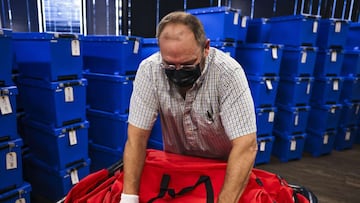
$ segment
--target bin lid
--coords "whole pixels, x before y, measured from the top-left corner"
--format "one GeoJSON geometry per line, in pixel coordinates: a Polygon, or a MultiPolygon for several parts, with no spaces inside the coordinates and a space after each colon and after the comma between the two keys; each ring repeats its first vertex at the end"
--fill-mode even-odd
{"type": "Polygon", "coordinates": [[[18,90],[17,86],[9,86],[5,87],[0,87],[0,96],[8,95],[8,96],[12,95],[16,95],[18,94],[18,90]]]}
{"type": "Polygon", "coordinates": [[[278,109],[280,110],[284,110],[290,112],[308,111],[310,111],[311,107],[307,105],[305,106],[290,106],[281,104],[277,104],[278,109]]]}
{"type": "Polygon", "coordinates": [[[0,28],[0,37],[12,37],[12,30],[10,29],[0,28]]]}
{"type": "Polygon", "coordinates": [[[210,46],[217,47],[236,47],[236,43],[232,42],[222,41],[210,41],[210,46]]]}
{"type": "Polygon", "coordinates": [[[21,85],[23,85],[35,87],[46,89],[53,89],[64,88],[70,86],[74,87],[75,86],[86,86],[87,84],[87,79],[85,78],[78,79],[72,80],[65,80],[49,82],[50,81],[32,79],[28,78],[19,78],[18,83],[21,85]]]}
{"type": "Polygon", "coordinates": [[[88,41],[105,42],[116,42],[133,41],[141,41],[142,39],[141,37],[131,36],[121,35],[117,36],[113,35],[88,35],[83,37],[83,41],[88,41]]]}
{"type": "Polygon", "coordinates": [[[242,11],[239,9],[237,9],[226,6],[222,6],[218,7],[208,7],[204,8],[190,9],[187,10],[188,13],[195,15],[208,13],[212,13],[227,12],[235,12],[239,13],[242,11]]]}
{"type": "Polygon", "coordinates": [[[280,82],[283,81],[297,82],[301,82],[305,81],[306,82],[310,82],[314,81],[314,77],[300,77],[296,76],[296,77],[295,77],[284,76],[280,77],[280,82]]]}
{"type": "Polygon", "coordinates": [[[280,77],[278,76],[260,76],[250,75],[245,76],[249,79],[247,80],[256,81],[267,81],[265,80],[279,81],[280,77]]]}
{"type": "Polygon", "coordinates": [[[35,121],[26,117],[25,117],[23,121],[23,124],[36,129],[38,130],[54,136],[58,136],[67,132],[72,131],[70,130],[75,130],[87,128],[89,127],[89,122],[87,121],[80,122],[64,126],[56,128],[53,127],[53,125],[47,125],[43,123],[35,121]]]}
{"type": "Polygon", "coordinates": [[[284,46],[284,51],[296,51],[298,52],[303,51],[312,52],[316,52],[318,51],[318,47],[308,46],[284,46]]]}
{"type": "Polygon", "coordinates": [[[113,82],[118,82],[118,83],[131,81],[134,80],[135,76],[136,75],[115,75],[107,74],[97,73],[87,72],[83,72],[83,77],[87,79],[103,80],[113,82]]]}
{"type": "Polygon", "coordinates": [[[10,140],[0,142],[0,149],[10,149],[16,147],[22,147],[23,145],[23,140],[20,138],[16,139],[10,140]]]}
{"type": "Polygon", "coordinates": [[[284,45],[280,44],[264,43],[250,43],[242,44],[244,43],[240,43],[236,46],[239,48],[256,49],[267,49],[276,48],[283,49],[284,47],[284,45]]]}
{"type": "Polygon", "coordinates": [[[142,38],[142,44],[149,45],[158,45],[158,39],[156,38],[142,38]]]}
{"type": "Polygon", "coordinates": [[[254,24],[267,24],[269,22],[270,18],[252,18],[254,19],[249,19],[248,21],[249,25],[254,24]]]}
{"type": "Polygon", "coordinates": [[[13,32],[13,39],[18,40],[44,40],[63,39],[82,39],[84,35],[78,34],[63,33],[55,32],[13,32]]]}
{"type": "Polygon", "coordinates": [[[127,122],[128,118],[128,114],[122,114],[118,112],[110,113],[112,112],[107,112],[99,110],[88,108],[87,110],[87,114],[91,115],[98,116],[106,118],[109,118],[114,120],[118,120],[122,121],[127,122]]]}
{"type": "Polygon", "coordinates": [[[336,129],[327,129],[323,131],[316,130],[309,128],[306,130],[309,135],[324,136],[322,135],[328,134],[326,135],[331,135],[335,136],[337,133],[336,129]]]}
{"type": "Polygon", "coordinates": [[[277,112],[277,109],[279,109],[275,106],[271,107],[263,107],[259,108],[259,107],[255,109],[256,113],[269,112],[277,112]]]}
{"type": "Polygon", "coordinates": [[[289,21],[292,20],[312,20],[314,21],[319,19],[321,17],[317,15],[305,14],[298,14],[296,15],[281,16],[275,17],[271,17],[270,19],[270,23],[273,22],[289,21]]]}

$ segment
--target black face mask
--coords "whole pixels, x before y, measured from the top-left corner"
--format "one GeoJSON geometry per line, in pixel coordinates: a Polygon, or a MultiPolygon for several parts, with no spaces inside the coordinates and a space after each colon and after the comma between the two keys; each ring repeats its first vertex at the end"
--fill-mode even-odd
{"type": "Polygon", "coordinates": [[[188,70],[187,69],[173,70],[165,69],[165,72],[170,81],[171,81],[176,85],[179,87],[188,87],[193,85],[200,76],[201,74],[200,65],[198,64],[195,68],[188,70]]]}

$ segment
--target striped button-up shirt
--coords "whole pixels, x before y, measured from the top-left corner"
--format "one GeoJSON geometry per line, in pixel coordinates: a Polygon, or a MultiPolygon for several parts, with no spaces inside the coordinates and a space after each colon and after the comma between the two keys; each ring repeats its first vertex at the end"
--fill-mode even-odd
{"type": "Polygon", "coordinates": [[[162,128],[163,143],[165,151],[176,153],[213,158],[226,159],[231,149],[231,140],[236,138],[256,131],[256,121],[253,101],[245,74],[239,63],[228,55],[214,48],[210,48],[210,52],[205,61],[205,66],[201,75],[191,89],[186,92],[185,98],[182,97],[178,91],[176,86],[168,80],[164,70],[159,66],[162,61],[160,53],[158,52],[141,62],[135,78],[133,92],[131,98],[129,116],[128,122],[137,127],[150,130],[152,127],[158,115],[160,115],[162,128]]]}

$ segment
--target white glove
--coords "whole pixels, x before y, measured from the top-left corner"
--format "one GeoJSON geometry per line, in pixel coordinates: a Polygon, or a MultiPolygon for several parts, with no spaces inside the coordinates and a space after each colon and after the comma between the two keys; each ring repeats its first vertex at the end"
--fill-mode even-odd
{"type": "Polygon", "coordinates": [[[137,195],[129,194],[125,194],[123,193],[122,192],[121,197],[120,203],[139,203],[139,196],[137,195]]]}

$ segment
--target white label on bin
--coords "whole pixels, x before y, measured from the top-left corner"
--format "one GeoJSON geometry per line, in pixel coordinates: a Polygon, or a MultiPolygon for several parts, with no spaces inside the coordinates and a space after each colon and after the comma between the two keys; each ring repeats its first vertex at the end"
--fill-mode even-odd
{"type": "Polygon", "coordinates": [[[12,110],[9,98],[8,96],[1,96],[0,99],[0,110],[2,115],[8,114],[12,113],[12,110]]]}
{"type": "Polygon", "coordinates": [[[339,81],[338,80],[334,80],[333,83],[333,89],[334,91],[338,91],[339,89],[339,81]]]}
{"type": "Polygon", "coordinates": [[[265,141],[261,141],[260,144],[260,152],[264,152],[265,151],[266,143],[265,141]]]}
{"type": "Polygon", "coordinates": [[[70,130],[69,133],[69,137],[70,145],[72,146],[77,144],[77,141],[76,130],[70,130]]]}
{"type": "Polygon", "coordinates": [[[135,40],[134,45],[133,52],[134,54],[138,54],[139,48],[139,44],[140,46],[139,40],[135,40]]]}
{"type": "Polygon", "coordinates": [[[331,54],[331,62],[336,62],[337,60],[337,52],[336,51],[332,51],[331,54]]]}
{"type": "Polygon", "coordinates": [[[71,87],[65,87],[65,102],[73,102],[74,100],[73,88],[71,87]]]}
{"type": "Polygon", "coordinates": [[[268,122],[273,123],[271,122],[275,122],[274,121],[275,112],[271,111],[272,112],[269,112],[268,122]]]}
{"type": "Polygon", "coordinates": [[[17,167],[17,154],[14,152],[10,152],[6,154],[6,169],[8,170],[12,169],[16,169],[17,167]]]}
{"type": "Polygon", "coordinates": [[[272,50],[272,58],[274,59],[278,59],[278,52],[276,51],[278,51],[276,47],[273,47],[272,50]]]}
{"type": "Polygon", "coordinates": [[[301,59],[301,63],[304,63],[302,64],[306,63],[307,57],[307,53],[308,52],[304,51],[302,53],[301,59]]]}
{"type": "Polygon", "coordinates": [[[290,151],[295,151],[296,149],[296,141],[294,138],[292,141],[291,139],[290,147],[290,151]]]}
{"type": "Polygon", "coordinates": [[[79,40],[76,39],[71,41],[71,46],[72,56],[80,56],[80,44],[79,40]]]}
{"type": "Polygon", "coordinates": [[[310,94],[311,86],[311,84],[310,79],[307,85],[306,94],[310,94]]]}
{"type": "Polygon", "coordinates": [[[314,21],[313,26],[313,30],[312,31],[313,33],[317,33],[318,27],[318,21],[314,21]]]}
{"type": "Polygon", "coordinates": [[[329,135],[327,134],[325,134],[323,139],[323,143],[324,145],[328,144],[329,135]]]}
{"type": "Polygon", "coordinates": [[[356,107],[355,114],[358,115],[360,107],[360,105],[359,103],[356,107]]]}
{"type": "Polygon", "coordinates": [[[271,81],[272,80],[267,79],[266,81],[265,79],[266,86],[268,90],[272,90],[273,88],[271,81]]]}
{"type": "Polygon", "coordinates": [[[246,27],[247,17],[245,16],[243,16],[241,22],[241,27],[244,28],[246,27]]]}
{"type": "Polygon", "coordinates": [[[239,13],[237,12],[235,12],[234,15],[233,23],[234,25],[238,25],[239,21],[239,13]]]}
{"type": "Polygon", "coordinates": [[[78,172],[75,168],[72,172],[71,170],[71,173],[70,173],[72,185],[74,185],[78,183],[79,181],[78,172]]]}
{"type": "Polygon", "coordinates": [[[351,136],[351,133],[348,129],[345,135],[345,141],[349,141],[351,136]]]}
{"type": "Polygon", "coordinates": [[[26,203],[26,202],[25,198],[20,198],[16,200],[15,203],[26,203]]]}
{"type": "Polygon", "coordinates": [[[297,111],[295,114],[294,125],[297,126],[298,126],[299,118],[299,114],[297,111]]]}
{"type": "Polygon", "coordinates": [[[336,22],[335,25],[335,32],[337,33],[341,32],[341,22],[336,22]]]}

